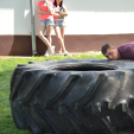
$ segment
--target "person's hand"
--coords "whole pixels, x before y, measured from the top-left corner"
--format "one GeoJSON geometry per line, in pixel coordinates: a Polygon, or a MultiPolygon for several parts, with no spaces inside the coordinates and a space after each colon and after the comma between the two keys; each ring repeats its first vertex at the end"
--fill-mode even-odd
{"type": "Polygon", "coordinates": [[[46,1],[46,5],[48,6],[49,5],[49,1],[47,0],[46,1]]]}
{"type": "Polygon", "coordinates": [[[59,12],[60,15],[64,15],[64,13],[63,12],[59,12]]]}
{"type": "Polygon", "coordinates": [[[53,15],[56,17],[60,18],[60,17],[59,13],[55,12],[54,13],[53,15]]]}
{"type": "Polygon", "coordinates": [[[64,17],[64,13],[62,11],[61,13],[60,11],[59,16],[64,17]]]}
{"type": "Polygon", "coordinates": [[[53,12],[49,12],[49,14],[54,14],[56,12],[51,11],[53,12]]]}

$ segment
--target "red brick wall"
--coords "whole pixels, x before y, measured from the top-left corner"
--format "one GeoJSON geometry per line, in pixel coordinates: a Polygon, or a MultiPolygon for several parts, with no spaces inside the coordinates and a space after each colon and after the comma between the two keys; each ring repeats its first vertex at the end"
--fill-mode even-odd
{"type": "MultiPolygon", "coordinates": [[[[116,34],[112,35],[66,35],[65,38],[65,45],[68,51],[71,52],[75,52],[94,51],[100,51],[102,45],[106,43],[109,43],[117,47],[118,46],[119,46],[128,42],[134,41],[134,34],[116,34]]],[[[32,55],[32,51],[31,36],[20,36],[4,35],[0,35],[0,54],[1,56],[6,55],[30,56],[32,55]]],[[[41,40],[37,37],[36,36],[37,51],[39,55],[43,55],[45,53],[46,49],[46,47],[41,40]]],[[[58,52],[59,46],[57,40],[55,36],[52,36],[52,45],[55,45],[56,47],[56,52],[58,52]]]]}

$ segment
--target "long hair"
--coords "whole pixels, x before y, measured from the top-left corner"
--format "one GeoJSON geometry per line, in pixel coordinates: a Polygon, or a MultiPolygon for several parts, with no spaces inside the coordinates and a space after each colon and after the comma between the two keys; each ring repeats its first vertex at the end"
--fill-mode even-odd
{"type": "MultiPolygon", "coordinates": [[[[54,0],[54,6],[57,7],[57,3],[56,0],[54,0]]],[[[63,3],[63,0],[61,1],[59,6],[62,7],[63,3]]]]}

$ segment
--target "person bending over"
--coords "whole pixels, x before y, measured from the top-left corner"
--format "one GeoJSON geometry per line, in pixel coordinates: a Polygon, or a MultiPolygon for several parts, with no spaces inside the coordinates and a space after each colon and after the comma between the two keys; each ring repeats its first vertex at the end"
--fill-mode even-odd
{"type": "Polygon", "coordinates": [[[109,44],[105,44],[101,47],[101,51],[104,56],[110,60],[126,59],[134,59],[134,42],[129,42],[131,43],[127,43],[116,48],[116,47],[109,44]]]}

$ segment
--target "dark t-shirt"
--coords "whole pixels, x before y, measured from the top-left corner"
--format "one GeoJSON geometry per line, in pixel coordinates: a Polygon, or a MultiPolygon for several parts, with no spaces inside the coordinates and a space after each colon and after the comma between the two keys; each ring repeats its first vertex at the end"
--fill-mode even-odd
{"type": "Polygon", "coordinates": [[[117,48],[120,54],[121,59],[134,59],[134,42],[130,42],[130,43],[125,44],[117,48]]]}

